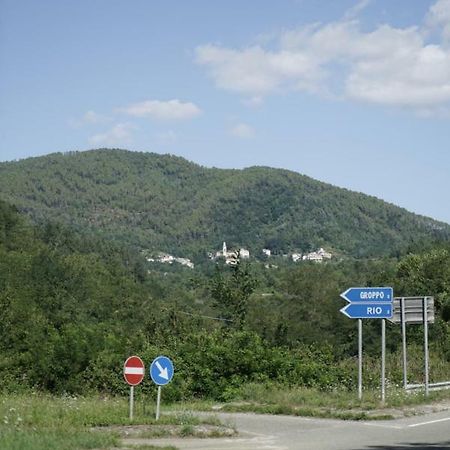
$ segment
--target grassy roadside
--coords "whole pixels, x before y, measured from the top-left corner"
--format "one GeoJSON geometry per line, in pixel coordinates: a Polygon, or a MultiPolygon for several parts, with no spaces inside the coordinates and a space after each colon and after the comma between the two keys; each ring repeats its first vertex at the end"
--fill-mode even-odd
{"type": "MultiPolygon", "coordinates": [[[[450,390],[431,393],[427,399],[422,392],[407,394],[398,388],[388,390],[385,404],[380,403],[379,391],[365,391],[361,402],[354,392],[340,391],[325,392],[313,389],[300,388],[284,389],[271,385],[249,384],[242,387],[232,402],[220,404],[210,401],[198,401],[163,405],[161,419],[155,422],[154,407],[144,397],[135,403],[135,418],[131,422],[128,417],[128,398],[79,397],[69,396],[57,397],[39,393],[32,393],[17,395],[0,395],[0,449],[5,450],[41,450],[120,449],[127,437],[147,439],[165,437],[210,437],[233,436],[237,431],[231,426],[222,422],[215,416],[196,415],[194,411],[225,412],[247,412],[359,420],[386,419],[424,413],[437,409],[450,408],[450,390]]],[[[158,448],[146,445],[137,448],[144,450],[158,448]]],[[[172,446],[165,450],[175,450],[172,446]]]]}
{"type": "Polygon", "coordinates": [[[250,412],[268,414],[278,414],[350,420],[382,420],[398,418],[450,407],[450,390],[431,392],[427,398],[422,391],[407,393],[401,389],[388,389],[385,403],[381,403],[379,391],[364,391],[362,400],[358,400],[356,392],[340,391],[322,391],[310,388],[300,388],[282,389],[275,386],[256,384],[249,384],[242,387],[233,402],[220,404],[202,401],[184,404],[184,408],[191,410],[234,412],[250,412]]]}
{"type": "MultiPolygon", "coordinates": [[[[178,436],[217,437],[223,435],[233,435],[236,431],[224,425],[217,418],[199,417],[185,411],[175,414],[162,414],[160,420],[156,422],[153,408],[144,409],[142,404],[136,404],[134,421],[128,419],[128,398],[109,398],[64,396],[58,397],[37,393],[31,393],[27,395],[0,395],[0,449],[5,450],[43,450],[120,449],[123,439],[128,437],[143,438],[178,436]]],[[[157,448],[147,445],[139,447],[140,450],[157,448]]]]}

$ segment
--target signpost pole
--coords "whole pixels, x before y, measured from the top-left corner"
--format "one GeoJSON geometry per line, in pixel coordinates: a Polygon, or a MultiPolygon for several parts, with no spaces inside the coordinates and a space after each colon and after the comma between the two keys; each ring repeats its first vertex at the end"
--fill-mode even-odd
{"type": "Polygon", "coordinates": [[[381,366],[381,400],[383,404],[385,400],[385,361],[386,333],[386,324],[385,319],[382,319],[382,325],[381,329],[382,333],[382,345],[381,366]]]}
{"type": "Polygon", "coordinates": [[[382,319],[382,348],[381,381],[381,401],[385,402],[385,364],[386,342],[386,324],[385,319],[392,319],[393,315],[393,291],[392,287],[351,287],[339,295],[349,303],[339,311],[350,318],[354,318],[358,319],[358,398],[362,399],[362,323],[361,319],[382,319]]]}
{"type": "Polygon", "coordinates": [[[160,414],[160,410],[161,392],[161,387],[159,384],[157,394],[156,416],[156,420],[159,420],[160,414]]]}
{"type": "Polygon", "coordinates": [[[406,391],[407,387],[407,356],[406,335],[406,331],[405,308],[405,300],[403,296],[400,300],[401,323],[402,331],[402,341],[403,363],[403,382],[404,388],[406,391]]]}
{"type": "Polygon", "coordinates": [[[362,398],[362,319],[358,319],[358,397],[360,401],[362,398]]]}
{"type": "Polygon", "coordinates": [[[164,356],[160,355],[154,359],[150,367],[150,376],[153,381],[158,387],[157,395],[156,416],[156,420],[159,420],[160,414],[161,392],[161,387],[169,383],[173,377],[174,371],[174,367],[172,361],[168,358],[164,356]]]}
{"type": "Polygon", "coordinates": [[[134,387],[132,384],[130,387],[130,396],[129,411],[129,415],[130,421],[133,420],[133,416],[134,400],[134,387]]]}
{"type": "Polygon", "coordinates": [[[131,356],[124,362],[124,370],[123,372],[125,381],[130,385],[129,413],[130,422],[133,418],[134,402],[134,387],[142,382],[145,373],[145,369],[143,361],[137,356],[131,356]]]}
{"type": "Polygon", "coordinates": [[[423,297],[423,314],[424,336],[424,348],[425,370],[425,395],[428,396],[429,394],[429,364],[428,341],[428,297],[423,297]]]}

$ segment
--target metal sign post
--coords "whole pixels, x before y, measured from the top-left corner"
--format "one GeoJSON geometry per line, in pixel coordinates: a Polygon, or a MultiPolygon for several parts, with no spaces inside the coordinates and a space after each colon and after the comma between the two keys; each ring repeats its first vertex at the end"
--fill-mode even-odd
{"type": "Polygon", "coordinates": [[[386,354],[385,356],[386,340],[386,326],[385,319],[382,319],[381,328],[381,339],[382,343],[381,356],[381,400],[384,404],[385,398],[385,360],[386,354]]]}
{"type": "Polygon", "coordinates": [[[173,376],[174,372],[174,367],[172,361],[168,358],[164,356],[159,356],[154,359],[150,367],[150,376],[153,381],[158,387],[157,395],[156,416],[156,420],[159,420],[160,414],[161,390],[161,386],[168,384],[171,380],[173,376]]]}
{"type": "Polygon", "coordinates": [[[349,303],[339,311],[350,318],[358,318],[358,398],[362,400],[362,319],[382,319],[382,328],[381,385],[381,401],[385,402],[385,350],[386,346],[385,329],[385,318],[391,319],[393,314],[393,291],[392,287],[351,287],[339,295],[349,303]]]}
{"type": "Polygon", "coordinates": [[[130,386],[130,392],[129,411],[129,417],[130,421],[133,420],[134,399],[134,385],[130,386]]]}
{"type": "Polygon", "coordinates": [[[403,363],[403,383],[405,391],[407,387],[407,357],[406,334],[406,320],[405,314],[406,316],[405,309],[405,299],[401,297],[400,301],[401,313],[402,338],[403,363]]]}
{"type": "Polygon", "coordinates": [[[161,392],[161,386],[158,386],[157,394],[157,398],[156,415],[156,420],[159,420],[160,414],[160,410],[161,392]]]}
{"type": "Polygon", "coordinates": [[[393,305],[393,316],[389,320],[393,323],[400,323],[402,327],[402,340],[403,362],[403,384],[406,391],[412,386],[416,387],[416,385],[409,385],[407,378],[407,356],[406,333],[406,324],[422,324],[424,328],[424,382],[422,385],[425,389],[425,394],[429,395],[429,361],[428,338],[428,323],[435,323],[434,298],[431,296],[422,296],[420,297],[395,297],[393,305]]]}
{"type": "Polygon", "coordinates": [[[429,362],[428,339],[428,307],[427,303],[428,298],[424,296],[423,301],[423,315],[424,337],[424,362],[425,368],[424,366],[425,378],[425,395],[428,396],[429,394],[429,362]]]}
{"type": "Polygon", "coordinates": [[[358,319],[358,397],[360,401],[362,398],[362,319],[358,319]]]}

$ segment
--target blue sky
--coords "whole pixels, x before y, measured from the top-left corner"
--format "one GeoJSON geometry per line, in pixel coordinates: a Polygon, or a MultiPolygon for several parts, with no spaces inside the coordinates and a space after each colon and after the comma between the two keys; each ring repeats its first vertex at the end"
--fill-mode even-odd
{"type": "Polygon", "coordinates": [[[0,0],[0,160],[6,161],[57,152],[107,147],[175,154],[209,167],[236,168],[261,165],[291,169],[328,183],[376,196],[414,212],[450,222],[450,0],[325,0],[226,0],[76,0],[0,0]]]}

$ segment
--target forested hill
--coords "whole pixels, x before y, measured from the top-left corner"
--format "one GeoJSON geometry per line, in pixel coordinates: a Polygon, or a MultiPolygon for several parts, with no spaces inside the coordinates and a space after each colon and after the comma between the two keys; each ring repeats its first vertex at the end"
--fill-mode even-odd
{"type": "Polygon", "coordinates": [[[0,197],[27,213],[36,221],[55,220],[70,224],[76,228],[101,232],[112,238],[154,251],[165,251],[181,256],[195,257],[219,249],[225,239],[230,247],[243,246],[259,254],[262,248],[268,248],[275,252],[302,251],[323,247],[339,253],[356,256],[381,256],[403,251],[413,243],[433,239],[449,240],[450,226],[410,212],[375,198],[329,185],[291,171],[262,167],[253,167],[242,170],[228,170],[202,167],[176,156],[102,149],[83,152],[60,153],[12,162],[0,163],[0,197]]]}

